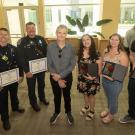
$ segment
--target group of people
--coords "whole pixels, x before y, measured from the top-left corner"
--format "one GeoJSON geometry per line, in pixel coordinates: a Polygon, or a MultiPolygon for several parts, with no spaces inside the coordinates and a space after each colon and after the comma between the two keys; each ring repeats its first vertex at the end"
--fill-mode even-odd
{"type": "MultiPolygon", "coordinates": [[[[118,107],[118,99],[119,95],[122,90],[123,81],[118,81],[106,75],[102,75],[103,64],[107,61],[122,65],[127,68],[129,64],[129,58],[131,59],[132,70],[134,69],[135,55],[135,48],[132,46],[135,46],[135,41],[131,42],[129,47],[130,51],[129,57],[127,53],[125,52],[122,39],[119,34],[112,34],[109,39],[107,48],[106,48],[102,57],[96,49],[96,46],[93,37],[88,34],[84,34],[81,39],[80,44],[80,48],[78,54],[78,61],[75,49],[70,43],[66,42],[66,37],[68,32],[68,28],[64,25],[59,25],[56,30],[56,42],[50,43],[48,46],[45,40],[42,36],[36,35],[36,30],[34,22],[28,22],[26,25],[26,29],[27,35],[19,40],[17,44],[17,48],[12,45],[8,43],[9,37],[9,31],[5,28],[0,28],[0,73],[6,71],[19,67],[19,81],[9,85],[0,88],[0,109],[1,119],[3,123],[3,128],[6,130],[10,129],[9,115],[8,112],[8,90],[10,93],[12,110],[21,113],[23,113],[25,110],[19,106],[19,103],[17,95],[18,87],[18,83],[22,82],[24,74],[25,72],[28,89],[28,95],[30,104],[34,111],[39,112],[40,108],[35,92],[35,86],[37,80],[37,84],[39,101],[45,105],[49,105],[45,95],[45,71],[34,74],[31,73],[29,65],[29,61],[33,60],[40,59],[47,57],[47,63],[48,69],[50,73],[50,80],[54,97],[54,112],[50,119],[50,123],[51,125],[55,124],[57,120],[60,115],[61,109],[61,98],[63,93],[64,101],[65,112],[67,116],[67,120],[70,125],[74,124],[74,119],[72,114],[71,103],[71,88],[73,79],[72,76],[72,72],[75,66],[81,63],[88,64],[92,63],[97,64],[98,70],[97,76],[91,76],[88,72],[84,74],[79,72],[80,68],[78,71],[78,76],[77,87],[78,91],[84,95],[84,105],[80,111],[80,116],[85,116],[86,120],[90,120],[94,119],[95,113],[95,96],[97,92],[100,88],[100,84],[101,80],[107,99],[108,107],[108,111],[102,111],[100,115],[103,123],[110,123],[114,119],[114,115],[117,113],[118,107]]],[[[134,91],[133,91],[135,83],[133,78],[130,78],[128,87],[129,93],[129,114],[123,118],[119,120],[122,123],[127,123],[127,117],[130,122],[131,121],[135,120],[135,114],[134,91]]]]}
{"type": "Polygon", "coordinates": [[[98,76],[94,77],[89,74],[90,73],[80,74],[78,76],[78,83],[77,87],[79,91],[80,92],[84,94],[84,107],[80,110],[80,115],[85,116],[86,116],[86,120],[91,120],[94,118],[95,110],[95,96],[94,96],[99,89],[100,87],[100,78],[102,81],[102,85],[105,92],[105,94],[107,98],[108,108],[106,111],[102,111],[100,115],[101,119],[103,123],[109,123],[114,119],[114,115],[117,113],[118,107],[118,98],[120,93],[122,89],[123,82],[122,81],[118,81],[111,77],[102,73],[103,67],[104,69],[105,62],[110,62],[122,65],[123,66],[128,68],[128,64],[129,62],[128,57],[124,49],[121,36],[118,34],[112,34],[109,39],[108,45],[103,54],[103,56],[100,56],[98,52],[96,50],[95,44],[93,38],[89,35],[87,34],[82,36],[82,40],[81,41],[79,54],[78,61],[78,65],[80,62],[89,63],[97,63],[98,65],[98,76]]]}
{"type": "Polygon", "coordinates": [[[19,106],[19,102],[17,94],[18,88],[18,83],[22,83],[24,75],[25,72],[27,82],[28,90],[29,101],[34,111],[39,112],[40,108],[38,104],[37,99],[35,92],[36,79],[37,81],[38,91],[38,95],[40,102],[41,102],[45,105],[49,105],[49,102],[46,100],[45,95],[45,71],[38,73],[33,75],[30,71],[29,65],[29,61],[34,59],[38,59],[46,57],[47,53],[47,44],[43,37],[36,35],[36,28],[34,23],[33,22],[29,22],[26,24],[26,28],[27,36],[26,36],[22,38],[18,41],[17,47],[14,46],[8,43],[10,35],[8,30],[5,28],[0,28],[0,73],[2,72],[9,71],[16,68],[19,68],[19,81],[5,86],[0,86],[0,109],[1,119],[3,123],[3,128],[6,130],[10,129],[11,127],[9,119],[8,100],[8,91],[10,92],[10,96],[11,102],[12,111],[22,113],[24,113],[25,110],[19,106]]]}

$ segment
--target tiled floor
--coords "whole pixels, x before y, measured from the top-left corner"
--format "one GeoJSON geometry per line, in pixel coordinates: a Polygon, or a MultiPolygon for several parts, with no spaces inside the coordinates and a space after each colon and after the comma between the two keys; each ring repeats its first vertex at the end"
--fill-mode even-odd
{"type": "Polygon", "coordinates": [[[12,113],[11,111],[10,115],[11,125],[12,127],[10,131],[5,131],[3,130],[1,122],[0,123],[0,135],[134,135],[135,133],[135,123],[122,125],[118,121],[119,117],[124,115],[127,111],[127,77],[124,83],[123,91],[122,92],[119,99],[119,110],[117,115],[116,116],[114,121],[110,124],[106,125],[101,122],[99,115],[102,110],[106,107],[106,99],[104,95],[103,89],[101,89],[101,91],[97,93],[96,98],[96,116],[94,120],[90,121],[86,121],[85,119],[86,118],[79,115],[79,111],[83,105],[83,96],[77,92],[76,87],[76,71],[74,71],[74,81],[72,89],[72,111],[74,116],[75,122],[74,126],[69,126],[67,122],[66,116],[64,112],[63,101],[63,99],[61,107],[62,107],[62,111],[60,117],[57,122],[55,126],[50,126],[49,121],[50,117],[52,114],[54,109],[53,104],[53,96],[49,81],[49,77],[47,73],[46,78],[46,94],[51,104],[47,107],[42,104],[40,104],[41,108],[41,111],[37,113],[33,111],[29,104],[27,94],[27,88],[25,84],[25,80],[20,86],[19,93],[20,103],[25,107],[26,111],[25,113],[20,115],[21,114],[12,113]]]}

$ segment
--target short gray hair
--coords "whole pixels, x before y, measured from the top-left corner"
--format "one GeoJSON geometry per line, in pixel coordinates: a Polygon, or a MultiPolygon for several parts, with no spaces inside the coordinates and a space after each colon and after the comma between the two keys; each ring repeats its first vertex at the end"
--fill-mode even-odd
{"type": "Polygon", "coordinates": [[[66,25],[60,24],[62,25],[59,25],[56,29],[56,33],[57,33],[59,29],[66,29],[68,34],[68,29],[66,25]]]}

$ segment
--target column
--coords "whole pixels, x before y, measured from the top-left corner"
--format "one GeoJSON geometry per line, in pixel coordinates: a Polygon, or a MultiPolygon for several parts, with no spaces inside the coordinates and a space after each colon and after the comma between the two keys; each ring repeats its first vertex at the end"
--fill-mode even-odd
{"type": "Polygon", "coordinates": [[[0,0],[0,27],[5,27],[5,22],[4,11],[3,7],[2,0],[0,0]]]}
{"type": "Polygon", "coordinates": [[[112,33],[116,33],[118,31],[118,27],[120,16],[120,8],[121,0],[100,0],[102,1],[101,8],[101,19],[110,19],[114,20],[110,23],[106,24],[102,26],[101,27],[101,32],[105,37],[107,40],[108,38],[112,33]]]}
{"type": "Polygon", "coordinates": [[[38,19],[39,23],[38,21],[39,25],[39,34],[43,36],[45,36],[45,25],[44,12],[44,0],[38,0],[38,19]]]}

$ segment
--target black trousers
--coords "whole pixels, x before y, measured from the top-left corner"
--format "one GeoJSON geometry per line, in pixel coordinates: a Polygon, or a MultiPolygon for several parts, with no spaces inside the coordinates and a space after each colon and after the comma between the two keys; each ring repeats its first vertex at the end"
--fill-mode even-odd
{"type": "Polygon", "coordinates": [[[8,91],[10,92],[11,106],[12,110],[17,110],[19,106],[19,101],[17,95],[18,87],[18,83],[13,83],[13,84],[3,87],[3,88],[0,92],[0,108],[1,120],[3,121],[9,119],[9,115],[8,111],[9,113],[8,106],[8,91]]]}
{"type": "Polygon", "coordinates": [[[38,94],[39,100],[42,101],[45,99],[45,91],[44,93],[45,85],[45,72],[41,72],[41,73],[34,74],[32,78],[27,78],[28,93],[29,99],[31,105],[37,104],[37,99],[35,91],[36,81],[37,79],[38,94]]]}
{"type": "Polygon", "coordinates": [[[66,88],[61,89],[58,84],[58,82],[54,81],[50,75],[50,79],[51,83],[54,96],[55,113],[60,113],[61,109],[61,97],[63,92],[64,101],[65,113],[71,112],[71,99],[70,94],[72,83],[72,74],[69,75],[65,78],[64,79],[66,82],[66,88]]]}
{"type": "Polygon", "coordinates": [[[129,95],[128,100],[129,107],[128,111],[129,115],[133,118],[135,118],[135,79],[129,78],[128,89],[128,97],[129,95]]]}

